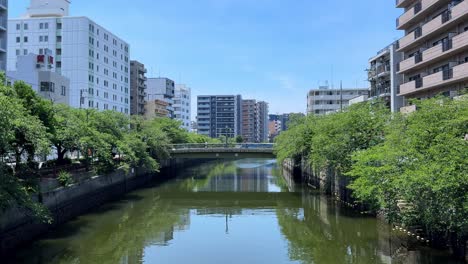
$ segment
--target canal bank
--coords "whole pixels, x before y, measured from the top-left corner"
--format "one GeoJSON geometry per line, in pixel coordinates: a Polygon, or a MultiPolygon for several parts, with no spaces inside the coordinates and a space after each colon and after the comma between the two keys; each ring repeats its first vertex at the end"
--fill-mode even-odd
{"type": "MultiPolygon", "coordinates": [[[[378,211],[376,212],[371,210],[368,205],[358,202],[353,196],[353,191],[347,187],[351,182],[350,178],[343,175],[337,170],[331,167],[318,171],[313,169],[310,163],[303,159],[287,159],[283,161],[282,165],[285,170],[293,175],[294,179],[300,181],[307,186],[316,189],[322,193],[330,196],[337,201],[361,214],[373,216],[384,222],[388,222],[383,212],[378,211]]],[[[396,223],[392,223],[394,227],[392,231],[396,233],[396,237],[400,240],[402,244],[410,248],[416,245],[423,246],[428,246],[439,249],[448,250],[455,256],[468,262],[468,244],[466,241],[462,242],[450,239],[443,238],[438,234],[429,234],[422,229],[420,225],[406,227],[396,223]]]]}
{"type": "MultiPolygon", "coordinates": [[[[106,175],[100,176],[95,176],[66,187],[60,187],[45,191],[33,196],[34,200],[44,205],[50,212],[52,223],[45,223],[34,216],[18,208],[12,208],[3,212],[0,218],[0,255],[8,254],[13,249],[31,241],[71,220],[72,219],[106,203],[120,198],[124,195],[136,189],[155,181],[163,181],[168,180],[182,168],[205,162],[210,160],[202,160],[170,159],[162,162],[160,172],[156,173],[148,173],[145,169],[132,168],[127,171],[120,169],[106,175]]],[[[59,184],[47,182],[47,186],[56,186],[59,184]]]]}

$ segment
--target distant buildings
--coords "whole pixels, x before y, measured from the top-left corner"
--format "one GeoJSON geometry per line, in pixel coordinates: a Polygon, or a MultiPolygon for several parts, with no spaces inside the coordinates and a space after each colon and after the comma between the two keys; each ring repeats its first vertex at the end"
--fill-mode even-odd
{"type": "Polygon", "coordinates": [[[266,142],[268,139],[268,104],[265,102],[248,99],[250,100],[242,100],[242,136],[245,142],[253,142],[257,143],[266,142]]]}
{"type": "Polygon", "coordinates": [[[363,95],[368,95],[369,92],[367,88],[353,89],[331,89],[327,86],[322,86],[317,89],[313,89],[309,91],[307,100],[308,104],[307,108],[309,114],[316,114],[318,115],[331,113],[339,111],[341,109],[343,109],[349,105],[349,101],[354,98],[363,95]]]}
{"type": "Polygon", "coordinates": [[[221,136],[234,137],[242,134],[241,118],[242,110],[242,97],[239,95],[202,95],[197,97],[197,118],[198,134],[205,135],[214,138],[218,138],[221,136]]]}
{"type": "Polygon", "coordinates": [[[368,75],[370,86],[369,99],[371,100],[378,99],[383,100],[392,112],[397,112],[403,105],[403,97],[398,96],[398,91],[401,80],[401,76],[397,74],[398,65],[402,58],[402,54],[396,51],[397,43],[395,42],[386,47],[380,51],[379,51],[377,55],[369,60],[370,67],[368,71],[368,75]]]}
{"type": "Polygon", "coordinates": [[[174,118],[174,107],[175,85],[174,81],[170,79],[166,78],[147,78],[147,100],[149,101],[157,99],[167,102],[166,110],[168,111],[167,118],[174,118]]]}
{"type": "Polygon", "coordinates": [[[101,110],[113,110],[130,115],[130,64],[129,60],[130,52],[129,44],[108,30],[86,17],[75,17],[69,16],[69,0],[32,0],[24,18],[12,19],[8,20],[8,42],[7,69],[12,72],[18,71],[17,67],[18,57],[31,53],[45,55],[45,50],[50,49],[55,60],[55,72],[69,78],[70,82],[69,97],[69,103],[72,107],[93,108],[101,110]]]}
{"type": "Polygon", "coordinates": [[[167,108],[169,104],[165,101],[160,99],[151,99],[153,100],[146,101],[145,105],[144,114],[145,119],[150,120],[156,118],[163,118],[168,116],[169,112],[167,108]]]}
{"type": "Polygon", "coordinates": [[[191,89],[183,84],[177,84],[175,88],[174,106],[174,118],[182,122],[182,126],[185,130],[190,131],[191,127],[191,89]]]}
{"type": "Polygon", "coordinates": [[[49,99],[55,103],[68,104],[69,100],[69,95],[70,83],[69,79],[54,71],[54,58],[50,54],[52,53],[47,50],[45,55],[30,54],[18,57],[17,70],[7,72],[7,79],[12,83],[18,81],[22,81],[31,86],[33,90],[43,97],[49,99]]]}
{"type": "MultiPolygon", "coordinates": [[[[416,98],[422,99],[441,94],[452,97],[459,95],[468,85],[468,29],[468,1],[454,0],[441,0],[435,1],[424,0],[420,1],[404,0],[396,0],[397,8],[403,8],[404,12],[397,20],[397,29],[405,31],[405,36],[399,40],[396,47],[397,51],[403,53],[403,58],[399,65],[398,74],[403,78],[397,94],[404,97],[404,105],[413,108],[410,104],[409,99],[416,98]]],[[[400,109],[405,112],[409,109],[400,109]]]]}
{"type": "Polygon", "coordinates": [[[146,92],[147,84],[147,77],[144,75],[148,72],[143,64],[137,61],[130,61],[130,102],[131,106],[130,107],[131,111],[130,111],[132,115],[144,115],[145,113],[146,92]]]}
{"type": "Polygon", "coordinates": [[[268,139],[270,143],[274,142],[274,140],[281,132],[289,130],[288,129],[289,123],[291,118],[293,115],[298,116],[304,116],[304,114],[302,113],[289,113],[285,114],[273,114],[269,115],[268,126],[268,139]]]}
{"type": "Polygon", "coordinates": [[[6,68],[7,52],[7,36],[8,36],[7,32],[8,24],[7,26],[8,12],[8,0],[1,0],[0,3],[0,70],[2,71],[6,71],[7,67],[6,68]]]}

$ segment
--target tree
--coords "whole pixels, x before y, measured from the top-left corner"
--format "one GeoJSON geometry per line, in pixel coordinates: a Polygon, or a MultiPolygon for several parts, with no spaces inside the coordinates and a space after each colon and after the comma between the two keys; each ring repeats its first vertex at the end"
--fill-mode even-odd
{"type": "Polygon", "coordinates": [[[237,143],[243,143],[244,141],[243,137],[241,135],[237,135],[239,136],[236,136],[235,141],[237,143]]]}

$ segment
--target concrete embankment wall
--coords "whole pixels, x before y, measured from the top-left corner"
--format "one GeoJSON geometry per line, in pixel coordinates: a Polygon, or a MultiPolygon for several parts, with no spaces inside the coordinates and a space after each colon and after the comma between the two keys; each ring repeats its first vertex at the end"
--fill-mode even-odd
{"type": "Polygon", "coordinates": [[[161,167],[161,173],[148,173],[144,170],[132,169],[128,172],[120,170],[105,176],[96,176],[68,187],[47,191],[33,197],[37,201],[39,201],[49,209],[53,220],[52,224],[45,223],[17,208],[13,208],[3,212],[0,216],[0,255],[7,254],[9,250],[13,249],[26,242],[30,241],[52,229],[109,201],[117,199],[129,192],[150,183],[154,180],[167,178],[174,174],[177,169],[195,164],[201,160],[192,160],[173,159],[162,162],[161,167]]]}

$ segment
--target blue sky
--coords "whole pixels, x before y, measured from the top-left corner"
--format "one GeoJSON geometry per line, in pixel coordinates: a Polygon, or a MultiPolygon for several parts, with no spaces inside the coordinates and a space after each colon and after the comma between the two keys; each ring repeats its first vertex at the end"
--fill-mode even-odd
{"type": "MultiPolygon", "coordinates": [[[[341,79],[345,88],[368,87],[366,76],[367,61],[380,49],[403,35],[395,29],[395,19],[403,12],[395,8],[395,0],[195,0],[133,0],[129,6],[128,0],[72,0],[71,15],[87,16],[129,42],[131,46],[131,57],[144,63],[148,70],[149,77],[165,76],[192,87],[194,97],[201,94],[241,94],[246,97],[270,102],[270,113],[301,112],[306,111],[306,95],[308,90],[333,78],[337,88],[341,79]]],[[[30,0],[10,0],[10,17],[17,17],[24,13],[30,0]]]]}

